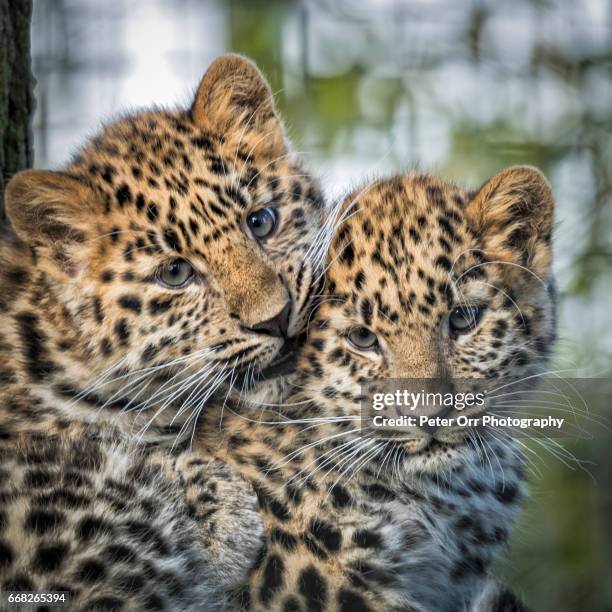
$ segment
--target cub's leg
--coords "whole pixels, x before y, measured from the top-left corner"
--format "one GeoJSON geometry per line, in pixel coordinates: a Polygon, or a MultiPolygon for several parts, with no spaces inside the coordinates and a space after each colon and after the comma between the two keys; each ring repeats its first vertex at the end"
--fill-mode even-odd
{"type": "MultiPolygon", "coordinates": [[[[70,593],[70,608],[78,612],[118,609],[128,612],[146,610],[181,610],[188,611],[225,610],[231,590],[243,582],[263,537],[253,490],[223,465],[186,453],[174,458],[166,451],[147,452],[145,448],[123,441],[119,435],[101,438],[82,430],[79,435],[26,437],[11,445],[0,445],[0,596],[8,591],[64,591],[70,593]]],[[[0,599],[0,611],[7,609],[0,599]]]]}
{"type": "Polygon", "coordinates": [[[254,564],[262,546],[264,529],[256,495],[251,484],[238,475],[228,466],[217,459],[193,452],[186,452],[172,459],[160,450],[155,458],[169,478],[177,479],[184,493],[188,513],[197,524],[213,577],[221,588],[230,589],[238,586],[246,580],[249,570],[254,564]]]}

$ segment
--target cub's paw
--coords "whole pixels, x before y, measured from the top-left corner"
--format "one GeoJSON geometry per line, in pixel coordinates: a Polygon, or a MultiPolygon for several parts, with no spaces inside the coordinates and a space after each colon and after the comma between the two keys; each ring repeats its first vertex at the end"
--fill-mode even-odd
{"type": "Polygon", "coordinates": [[[212,459],[201,459],[193,455],[179,458],[176,467],[180,472],[185,488],[186,500],[193,518],[200,526],[203,543],[209,559],[212,574],[211,579],[222,588],[233,588],[244,582],[262,547],[264,528],[256,495],[250,483],[239,476],[228,466],[220,461],[212,459]]]}

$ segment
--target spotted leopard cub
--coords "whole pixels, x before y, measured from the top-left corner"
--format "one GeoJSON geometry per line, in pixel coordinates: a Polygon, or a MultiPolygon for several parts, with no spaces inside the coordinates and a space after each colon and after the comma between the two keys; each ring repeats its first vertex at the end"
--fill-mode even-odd
{"type": "Polygon", "coordinates": [[[551,262],[552,198],[546,179],[532,167],[513,167],[493,177],[478,192],[469,192],[430,176],[411,174],[380,181],[348,197],[329,253],[326,294],[311,323],[307,344],[299,360],[295,390],[277,413],[225,413],[221,426],[218,415],[208,413],[199,435],[199,449],[229,464],[252,483],[257,492],[264,522],[266,543],[246,585],[235,597],[245,610],[362,612],[375,611],[523,610],[521,603],[489,579],[490,563],[506,541],[524,493],[522,460],[512,441],[494,435],[472,438],[455,431],[422,431],[420,437],[406,441],[361,436],[359,424],[361,383],[374,379],[446,377],[525,377],[538,371],[547,360],[554,338],[551,262]]]}
{"type": "Polygon", "coordinates": [[[290,356],[291,338],[303,330],[317,289],[315,262],[308,255],[321,226],[322,202],[318,185],[290,150],[267,82],[253,63],[236,55],[218,58],[206,72],[189,109],[133,113],[109,125],[60,171],[26,171],[15,176],[7,187],[5,201],[11,227],[0,244],[0,590],[69,590],[74,610],[184,610],[217,609],[219,591],[241,582],[257,551],[262,529],[253,488],[221,464],[203,459],[190,451],[190,440],[197,417],[216,395],[267,393],[276,386],[273,377],[290,356]],[[219,514],[214,494],[229,502],[219,514]]]}

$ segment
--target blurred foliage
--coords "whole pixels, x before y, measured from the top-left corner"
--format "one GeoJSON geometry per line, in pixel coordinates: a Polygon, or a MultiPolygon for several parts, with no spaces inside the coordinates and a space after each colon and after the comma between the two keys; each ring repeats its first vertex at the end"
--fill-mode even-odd
{"type": "Polygon", "coordinates": [[[228,0],[229,7],[230,49],[234,52],[243,54],[256,60],[259,65],[265,69],[273,91],[277,92],[281,87],[282,75],[278,69],[273,69],[281,66],[281,29],[285,10],[293,3],[282,0],[251,0],[247,2],[232,0],[228,0]]]}
{"type": "MultiPolygon", "coordinates": [[[[469,185],[478,185],[507,164],[526,163],[540,167],[552,181],[560,221],[556,239],[557,271],[562,297],[559,364],[596,375],[612,366],[612,75],[612,0],[364,0],[358,3],[345,0],[126,0],[110,3],[93,0],[37,0],[33,33],[39,107],[35,128],[37,161],[46,165],[63,162],[52,154],[54,141],[75,140],[72,131],[81,119],[83,132],[91,130],[90,118],[80,119],[83,109],[96,104],[103,96],[87,96],[84,74],[99,75],[94,86],[108,81],[113,101],[121,83],[137,75],[127,69],[156,52],[155,61],[178,58],[165,69],[156,65],[153,75],[161,80],[191,64],[198,65],[227,50],[251,56],[267,74],[292,138],[333,187],[349,186],[361,176],[398,171],[416,165],[469,185]],[[146,32],[155,25],[155,47],[121,37],[146,17],[146,32]],[[180,33],[197,25],[198,51],[180,33]],[[159,39],[171,25],[180,32],[176,40],[159,39]],[[205,47],[205,42],[221,38],[224,46],[205,47]]],[[[612,482],[611,437],[608,432],[599,439],[571,448],[574,458],[534,442],[532,494],[500,572],[536,611],[612,611],[612,482]]]]}
{"type": "Polygon", "coordinates": [[[474,174],[474,168],[478,168],[478,174],[490,176],[503,167],[515,164],[530,164],[538,167],[546,174],[550,174],[554,164],[563,154],[559,147],[534,139],[506,118],[500,117],[487,124],[469,121],[459,122],[454,126],[451,139],[452,147],[449,157],[449,171],[457,180],[462,181],[474,174]]]}
{"type": "Polygon", "coordinates": [[[534,462],[530,497],[526,505],[519,527],[515,530],[510,546],[510,554],[500,561],[498,573],[523,593],[526,599],[535,610],[592,611],[612,611],[612,582],[610,578],[612,541],[609,520],[612,504],[610,485],[612,466],[608,444],[600,441],[574,444],[570,451],[584,463],[582,468],[574,462],[547,455],[539,444],[533,442],[531,446],[542,458],[534,462]],[[598,462],[597,479],[590,461],[598,462]]]}

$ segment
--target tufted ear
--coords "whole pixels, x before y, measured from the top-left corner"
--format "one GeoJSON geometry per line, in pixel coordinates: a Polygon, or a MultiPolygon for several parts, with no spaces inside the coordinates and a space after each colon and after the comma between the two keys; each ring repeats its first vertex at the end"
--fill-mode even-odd
{"type": "Polygon", "coordinates": [[[249,142],[249,148],[254,147],[273,155],[279,155],[285,151],[284,132],[282,124],[276,113],[271,89],[265,78],[253,62],[238,55],[224,55],[215,60],[202,78],[191,109],[192,118],[199,127],[224,134],[235,132],[238,139],[247,133],[253,135],[249,142]]]}
{"type": "Polygon", "coordinates": [[[551,246],[554,212],[554,206],[550,186],[544,175],[534,167],[526,166],[513,166],[497,174],[483,185],[468,205],[468,215],[477,233],[483,241],[488,257],[497,260],[512,262],[527,267],[541,277],[547,276],[550,270],[552,255],[551,246]]]}
{"type": "Polygon", "coordinates": [[[19,173],[13,177],[6,188],[5,199],[6,212],[12,226],[20,239],[29,245],[47,247],[56,258],[66,261],[66,247],[71,243],[82,242],[85,238],[84,232],[86,228],[86,212],[90,209],[93,197],[90,187],[75,178],[63,173],[48,171],[28,170],[19,173]]]}

